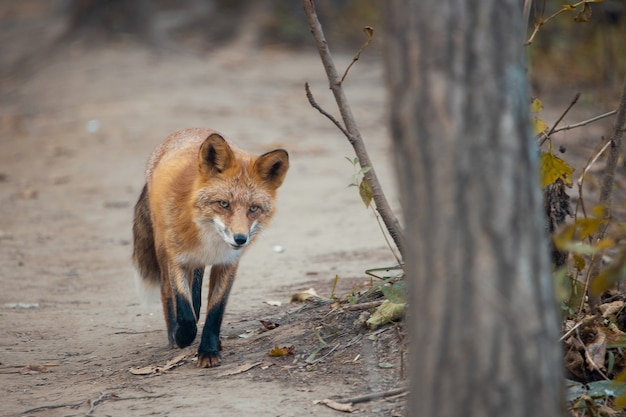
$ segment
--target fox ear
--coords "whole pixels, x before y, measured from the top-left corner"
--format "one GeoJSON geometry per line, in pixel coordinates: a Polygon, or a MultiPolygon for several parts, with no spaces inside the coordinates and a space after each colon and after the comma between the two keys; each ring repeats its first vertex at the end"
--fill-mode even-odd
{"type": "Polygon", "coordinates": [[[274,189],[277,189],[283,182],[289,167],[289,159],[287,151],[282,149],[278,149],[266,153],[258,157],[254,165],[254,169],[261,179],[274,189]]]}
{"type": "Polygon", "coordinates": [[[211,176],[221,173],[231,166],[234,160],[234,156],[230,147],[224,138],[220,134],[213,133],[207,137],[200,147],[199,158],[199,168],[202,173],[211,176]]]}

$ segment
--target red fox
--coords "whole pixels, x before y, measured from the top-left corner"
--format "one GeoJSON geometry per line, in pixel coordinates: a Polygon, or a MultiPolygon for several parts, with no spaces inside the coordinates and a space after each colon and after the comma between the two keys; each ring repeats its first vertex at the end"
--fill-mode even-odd
{"type": "Polygon", "coordinates": [[[183,130],[172,134],[152,154],[147,164],[146,181],[135,207],[133,230],[134,241],[133,256],[134,265],[139,275],[145,283],[159,285],[167,330],[169,346],[187,347],[196,338],[201,301],[202,282],[205,267],[211,265],[206,319],[199,346],[197,365],[201,367],[212,367],[220,364],[220,329],[224,311],[241,255],[274,215],[276,192],[283,182],[289,166],[288,152],[280,148],[256,157],[227,142],[219,133],[209,129],[196,128],[183,130]]]}

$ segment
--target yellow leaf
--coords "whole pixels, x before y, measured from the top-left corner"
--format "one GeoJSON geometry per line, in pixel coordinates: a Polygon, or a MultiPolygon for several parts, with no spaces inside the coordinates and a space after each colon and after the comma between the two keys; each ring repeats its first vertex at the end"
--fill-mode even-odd
{"type": "Polygon", "coordinates": [[[530,111],[533,113],[537,113],[541,111],[543,109],[543,105],[541,101],[542,100],[537,99],[539,98],[533,97],[531,101],[530,107],[530,111]]]}
{"type": "Polygon", "coordinates": [[[591,7],[588,3],[584,3],[583,5],[583,9],[574,19],[575,22],[580,22],[584,23],[589,22],[590,19],[592,15],[592,11],[591,7]]]}
{"type": "Polygon", "coordinates": [[[568,4],[566,4],[562,6],[563,11],[564,10],[575,11],[576,9],[576,7],[572,5],[568,4]]]}
{"type": "Polygon", "coordinates": [[[583,257],[579,255],[574,255],[573,258],[573,263],[575,268],[580,272],[584,269],[586,263],[584,257],[583,257]]]}
{"type": "Polygon", "coordinates": [[[269,356],[276,357],[280,357],[284,356],[293,355],[295,354],[295,348],[292,344],[292,346],[286,346],[282,347],[276,346],[269,352],[269,356]]]}
{"type": "Polygon", "coordinates": [[[361,197],[363,202],[367,208],[370,204],[373,197],[373,191],[369,183],[366,178],[363,178],[363,179],[359,186],[359,193],[361,197]]]}
{"type": "Polygon", "coordinates": [[[621,256],[597,275],[593,280],[590,287],[592,294],[600,294],[605,290],[614,287],[617,282],[622,281],[626,279],[626,259],[622,256],[621,256]]]}
{"type": "Polygon", "coordinates": [[[597,205],[592,208],[592,212],[594,216],[601,218],[606,216],[606,211],[604,206],[602,205],[597,205]]]}
{"type": "Polygon", "coordinates": [[[583,218],[579,219],[575,222],[576,226],[579,230],[579,238],[584,239],[588,237],[597,232],[599,227],[609,219],[583,218]]]}
{"type": "Polygon", "coordinates": [[[597,250],[603,250],[610,249],[614,247],[615,247],[616,243],[613,238],[604,238],[597,242],[595,246],[597,250]]]}
{"type": "Polygon", "coordinates": [[[563,160],[555,156],[549,152],[546,152],[541,154],[539,165],[541,184],[542,189],[554,183],[560,179],[564,185],[569,186],[573,185],[572,178],[573,168],[563,160]]]}
{"type": "Polygon", "coordinates": [[[542,120],[535,116],[534,115],[532,119],[533,129],[534,135],[538,135],[543,132],[547,130],[548,128],[547,124],[542,120]]]}

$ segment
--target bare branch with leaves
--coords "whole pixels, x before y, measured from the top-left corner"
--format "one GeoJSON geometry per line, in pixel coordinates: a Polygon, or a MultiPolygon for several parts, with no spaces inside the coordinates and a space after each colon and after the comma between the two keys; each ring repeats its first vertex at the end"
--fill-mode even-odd
{"type": "Polygon", "coordinates": [[[354,118],[342,85],[349,70],[359,58],[361,53],[369,44],[373,35],[373,30],[370,26],[364,29],[368,40],[361,47],[344,73],[342,77],[339,76],[318,18],[313,0],[302,0],[304,10],[329,82],[329,86],[335,98],[344,125],[321,108],[315,101],[308,85],[305,86],[310,104],[333,122],[343,133],[351,144],[358,159],[358,162],[363,170],[363,180],[369,186],[376,209],[403,259],[406,257],[405,240],[401,226],[391,209],[379,181],[354,118]]]}

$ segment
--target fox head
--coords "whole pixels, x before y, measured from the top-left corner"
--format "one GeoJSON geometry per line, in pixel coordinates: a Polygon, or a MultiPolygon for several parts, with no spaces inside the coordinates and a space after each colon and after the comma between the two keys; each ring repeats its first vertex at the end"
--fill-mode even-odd
{"type": "Polygon", "coordinates": [[[252,239],[271,219],[275,211],[274,206],[276,191],[284,181],[289,165],[288,153],[282,149],[277,149],[255,157],[237,148],[232,147],[220,134],[213,133],[207,137],[200,147],[198,159],[198,169],[195,206],[195,222],[207,233],[212,227],[232,249],[240,249],[248,245],[252,239]]]}

